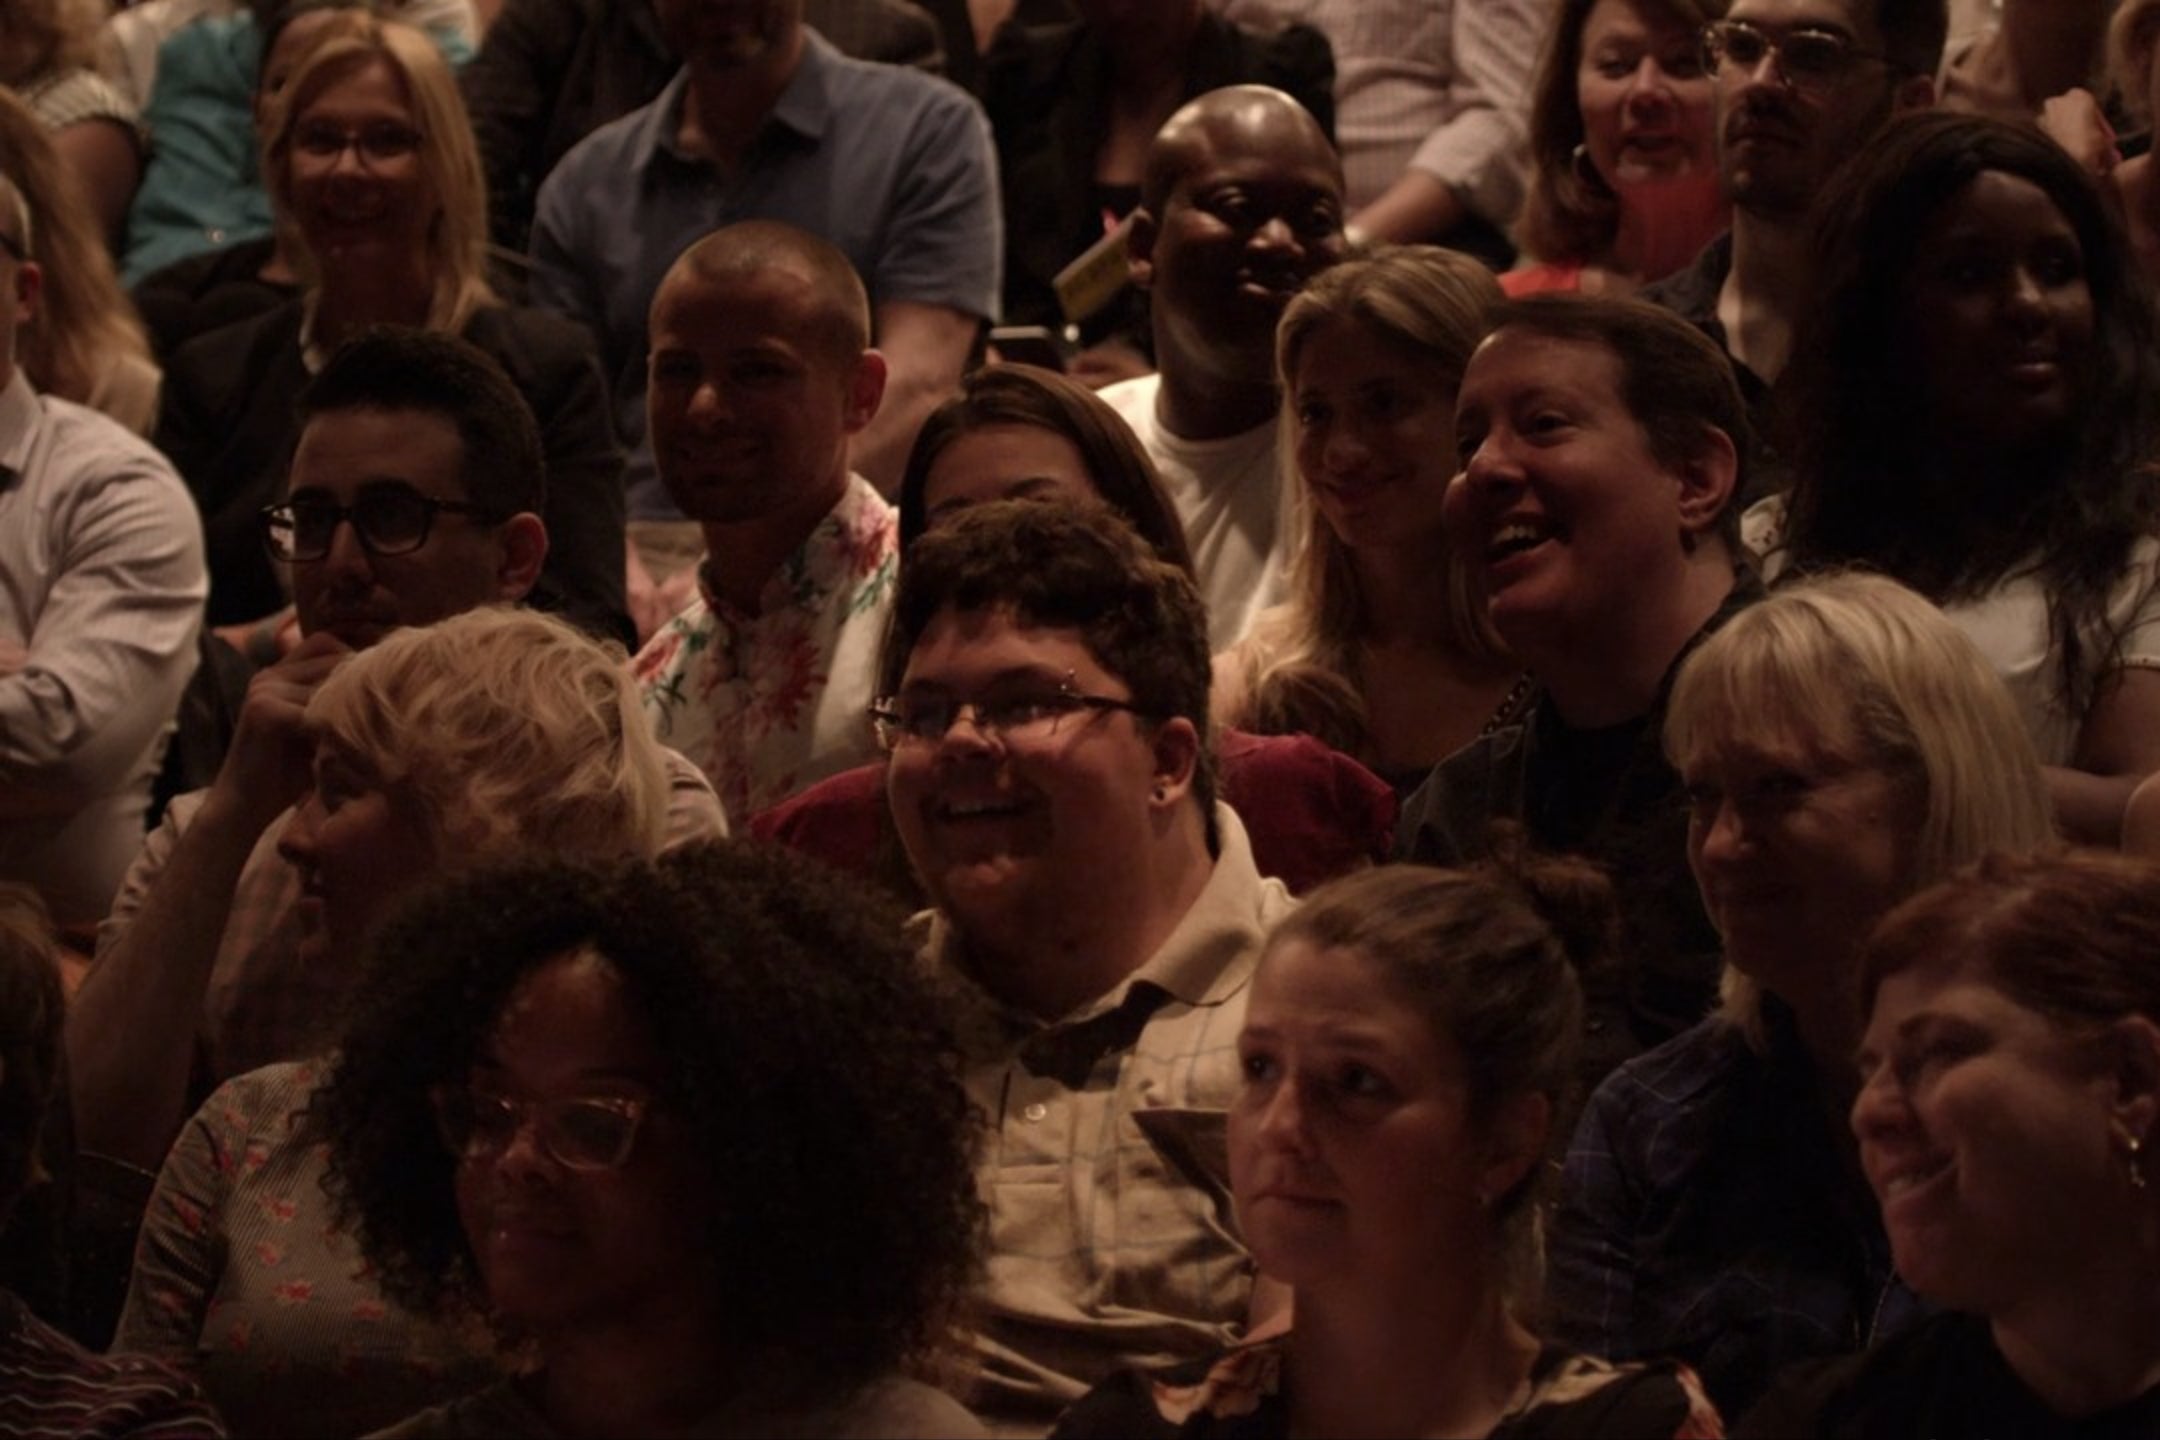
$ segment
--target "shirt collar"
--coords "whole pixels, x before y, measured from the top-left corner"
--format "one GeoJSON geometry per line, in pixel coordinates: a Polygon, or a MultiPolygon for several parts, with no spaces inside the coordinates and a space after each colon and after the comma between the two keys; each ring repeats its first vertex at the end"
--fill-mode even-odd
{"type": "MultiPolygon", "coordinates": [[[[840,56],[811,26],[803,26],[803,51],[796,69],[766,118],[766,125],[775,123],[813,143],[823,139],[834,115],[828,79],[840,56]]],[[[688,67],[681,68],[649,108],[640,128],[638,151],[647,161],[660,152],[686,164],[703,164],[701,159],[683,152],[675,141],[688,87],[688,67]]]]}
{"type": "Polygon", "coordinates": [[[10,480],[20,476],[28,465],[36,431],[42,418],[42,410],[36,393],[18,364],[7,386],[0,388],[0,476],[10,480]]]}
{"type": "Polygon", "coordinates": [[[868,546],[882,552],[894,544],[880,538],[883,530],[896,530],[896,521],[873,487],[861,476],[850,471],[843,494],[792,554],[776,568],[760,593],[756,614],[745,614],[722,598],[712,582],[710,555],[697,566],[699,591],[711,612],[739,624],[786,609],[816,610],[832,587],[848,580],[859,551],[868,546]]]}
{"type": "Polygon", "coordinates": [[[1008,1030],[1023,1032],[1085,1025],[1135,1004],[1151,1011],[1170,998],[1195,1007],[1220,1005],[1248,986],[1260,938],[1254,922],[1254,893],[1262,884],[1242,822],[1228,804],[1215,804],[1220,850],[1206,886],[1157,951],[1116,986],[1049,1025],[999,1002],[961,964],[965,941],[941,912],[928,912],[924,951],[936,968],[963,991],[967,1007],[999,1016],[1008,1030]]]}

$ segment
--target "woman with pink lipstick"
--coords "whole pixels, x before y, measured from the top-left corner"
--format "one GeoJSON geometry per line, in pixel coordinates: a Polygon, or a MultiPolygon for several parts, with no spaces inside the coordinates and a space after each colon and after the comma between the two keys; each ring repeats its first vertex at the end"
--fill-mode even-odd
{"type": "Polygon", "coordinates": [[[1856,985],[1858,947],[1874,921],[1917,888],[1992,849],[2033,850],[2052,839],[2038,765],[2008,696],[1969,641],[1924,599],[1881,577],[1848,574],[1795,584],[1742,612],[1694,652],[1675,681],[1665,727],[1665,744],[1687,790],[1687,858],[1724,948],[1723,1009],[1714,1017],[1615,1070],[1592,1095],[1570,1145],[1550,1234],[1549,1309],[1561,1339],[1613,1359],[1672,1355],[1696,1367],[1721,1409],[1742,1413],[1786,1363],[1848,1352],[1913,1320],[1918,1307],[1896,1280],[1842,1122],[1856,1085],[1849,1061],[1863,1022],[1856,985]]]}
{"type": "Polygon", "coordinates": [[[1228,1119],[1229,1164],[1239,1221],[1261,1273],[1295,1290],[1293,1329],[1166,1372],[1122,1374],[1081,1400],[1052,1431],[1056,1437],[1508,1437],[1706,1437],[1723,1433],[1716,1414],[1684,1368],[1603,1363],[1539,1341],[1523,1317],[1538,1271],[1538,1211],[1549,1127],[1565,1103],[1583,1016],[1577,973],[1608,960],[1617,926],[1609,884],[1587,863],[1510,857],[1465,871],[1392,865],[1330,883],[1275,929],[1259,962],[1238,1051],[1245,1081],[1228,1119]]]}
{"type": "Polygon", "coordinates": [[[1997,855],[1912,899],[1887,918],[1866,947],[1861,996],[1871,1015],[1858,1053],[1863,1082],[1850,1122],[1902,1276],[1947,1312],[1860,1357],[1787,1375],[1741,1432],[1765,1437],[2016,1436],[2040,1440],[2129,1440],[2160,1434],[2160,970],[2160,866],[2089,851],[2027,860],[1997,855]]]}
{"type": "Polygon", "coordinates": [[[1564,0],[1557,12],[1532,99],[1530,119],[1533,178],[1518,232],[1523,249],[1538,262],[1502,275],[1501,286],[1510,296],[1556,290],[1621,295],[1680,270],[1725,227],[1727,216],[1713,144],[1713,87],[1702,57],[1701,28],[1725,14],[1726,0],[1564,0]]]}
{"type": "Polygon", "coordinates": [[[1440,503],[1455,470],[1454,415],[1457,388],[1500,294],[1485,267],[1456,252],[1419,246],[1393,249],[1322,272],[1286,309],[1276,339],[1286,445],[1301,491],[1304,532],[1292,563],[1289,602],[1262,613],[1248,638],[1216,658],[1212,707],[1218,724],[1266,734],[1308,734],[1357,759],[1406,793],[1483,727],[1513,717],[1529,687],[1484,618],[1484,607],[1443,535],[1440,503]]]}
{"type": "Polygon", "coordinates": [[[1787,377],[1792,490],[1750,510],[1744,531],[1769,572],[1862,564],[1894,577],[1942,606],[2009,685],[2044,764],[2059,824],[2079,841],[2116,845],[2129,793],[2160,766],[2160,346],[2150,297],[2116,225],[2085,172],[2039,132],[1974,117],[1928,114],[1895,120],[1840,176],[1817,213],[1813,253],[1822,260],[1787,377]]]}
{"type": "MultiPolygon", "coordinates": [[[[278,843],[299,874],[297,959],[311,970],[348,975],[385,915],[428,879],[521,854],[604,858],[652,854],[660,843],[668,792],[661,754],[619,656],[556,620],[527,611],[482,608],[429,627],[405,628],[341,664],[306,704],[315,744],[286,760],[314,778],[278,843]]],[[[320,1138],[303,1123],[311,1092],[327,1067],[319,1058],[250,1070],[219,1087],[187,1123],[166,1159],[149,1202],[114,1348],[160,1355],[198,1379],[238,1436],[352,1436],[491,1379],[492,1360],[452,1327],[427,1324],[388,1304],[324,1197],[320,1138]]],[[[318,1015],[327,1047],[341,1016],[318,1015]]]]}

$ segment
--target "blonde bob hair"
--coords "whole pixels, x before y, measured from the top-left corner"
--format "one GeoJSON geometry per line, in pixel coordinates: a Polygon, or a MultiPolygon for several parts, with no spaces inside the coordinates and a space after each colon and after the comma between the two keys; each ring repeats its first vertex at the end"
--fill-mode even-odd
{"type": "MultiPolygon", "coordinates": [[[[426,328],[459,333],[475,311],[500,302],[487,281],[487,195],[483,168],[468,113],[449,66],[434,41],[415,27],[370,16],[352,32],[329,35],[307,53],[274,103],[263,171],[278,211],[292,214],[291,145],[295,124],[326,89],[377,63],[387,65],[405,94],[419,138],[418,160],[437,209],[428,231],[428,263],[435,285],[426,328]]],[[[302,241],[296,260],[311,289],[321,283],[319,260],[302,241]]]]}
{"type": "MultiPolygon", "coordinates": [[[[1673,684],[1664,731],[1666,753],[1679,770],[1727,745],[1787,742],[1796,749],[1881,765],[1917,787],[1923,813],[1914,845],[1916,890],[1993,851],[2036,851],[2056,838],[2037,751],[2005,686],[1970,640],[1934,604],[1880,574],[1850,571],[1821,574],[1785,586],[1733,618],[1688,658],[1673,684]]],[[[1728,966],[1722,985],[1725,1015],[1762,1046],[1760,992],[1756,984],[1728,966]]]]}
{"type": "MultiPolygon", "coordinates": [[[[1296,463],[1298,422],[1297,377],[1306,347],[1322,326],[1335,321],[1355,322],[1380,343],[1409,352],[1429,364],[1432,384],[1457,389],[1472,353],[1487,332],[1487,313],[1504,298],[1489,269],[1462,253],[1431,246],[1394,246],[1326,270],[1288,304],[1277,329],[1276,356],[1282,391],[1278,446],[1286,489],[1297,495],[1288,603],[1266,613],[1256,626],[1247,728],[1267,733],[1308,732],[1350,755],[1371,754],[1364,702],[1355,680],[1357,648],[1367,620],[1352,553],[1312,502],[1296,463]]],[[[1448,636],[1454,650],[1471,661],[1499,662],[1506,651],[1486,621],[1483,600],[1445,545],[1436,546],[1432,563],[1448,571],[1448,636]]]]}
{"type": "Polygon", "coordinates": [[[313,696],[306,714],[320,741],[412,808],[442,860],[458,865],[509,854],[595,859],[652,856],[663,843],[669,788],[664,761],[622,656],[555,617],[518,608],[484,606],[429,626],[402,629],[340,666],[313,696]]]}

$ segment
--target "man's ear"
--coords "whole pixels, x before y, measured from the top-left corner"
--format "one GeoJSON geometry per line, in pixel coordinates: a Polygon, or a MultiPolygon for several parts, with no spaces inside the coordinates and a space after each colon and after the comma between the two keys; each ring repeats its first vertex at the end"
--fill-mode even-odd
{"type": "Polygon", "coordinates": [[[1548,1096],[1532,1091],[1513,1096],[1499,1106],[1488,1123],[1485,1161],[1479,1180],[1480,1199],[1487,1205],[1512,1192],[1543,1158],[1552,1120],[1552,1107],[1548,1096]]]}
{"type": "Polygon", "coordinates": [[[844,426],[849,435],[859,434],[874,419],[881,405],[889,374],[888,363],[880,351],[873,348],[864,350],[857,360],[849,377],[844,426]]]}
{"type": "Polygon", "coordinates": [[[1202,742],[1197,728],[1189,718],[1173,717],[1157,726],[1153,739],[1153,768],[1151,799],[1159,809],[1181,803],[1191,790],[1199,766],[1202,742]]]}
{"type": "Polygon", "coordinates": [[[1738,455],[1733,439],[1720,428],[1705,426],[1696,444],[1696,450],[1675,472],[1680,482],[1678,504],[1683,536],[1698,537],[1715,533],[1727,508],[1734,502],[1738,471],[1738,455]]]}
{"type": "Polygon", "coordinates": [[[1129,213],[1126,243],[1128,278],[1137,288],[1146,289],[1151,286],[1153,269],[1153,249],[1160,232],[1158,223],[1148,209],[1141,207],[1129,213]]]}
{"type": "Polygon", "coordinates": [[[503,601],[515,603],[523,600],[537,582],[549,547],[549,538],[541,516],[528,511],[515,514],[501,524],[497,533],[500,555],[497,577],[498,594],[503,601]]]}

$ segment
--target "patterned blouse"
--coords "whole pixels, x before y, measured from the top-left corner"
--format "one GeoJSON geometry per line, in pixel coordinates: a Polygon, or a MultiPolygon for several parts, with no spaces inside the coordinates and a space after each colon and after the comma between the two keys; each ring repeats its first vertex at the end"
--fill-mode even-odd
{"type": "Polygon", "coordinates": [[[300,1062],[254,1070],[221,1086],[186,1125],[165,1162],[149,1205],[113,1350],[156,1354],[196,1376],[236,1435],[353,1436],[382,1427],[429,1405],[481,1387],[500,1375],[479,1350],[389,1302],[369,1279],[353,1238],[335,1225],[322,1184],[326,1147],[300,1140],[300,1120],[319,1076],[318,1062],[300,1062]]]}
{"type": "MultiPolygon", "coordinates": [[[[1287,1335],[1229,1349],[1218,1357],[1153,1372],[1127,1371],[1096,1388],[1064,1413],[1050,1434],[1056,1440],[1286,1440],[1290,1425],[1290,1403],[1286,1390],[1287,1335]]],[[[1718,1440],[1725,1433],[1719,1416],[1688,1370],[1679,1366],[1616,1365],[1546,1345],[1488,1440],[1718,1440]]]]}
{"type": "Polygon", "coordinates": [[[897,568],[898,515],[861,476],[851,476],[846,495],[766,584],[756,614],[739,611],[714,595],[701,569],[701,597],[661,628],[633,662],[646,708],[662,741],[687,756],[712,782],[728,816],[751,817],[817,781],[875,758],[876,751],[868,716],[897,568]]]}

